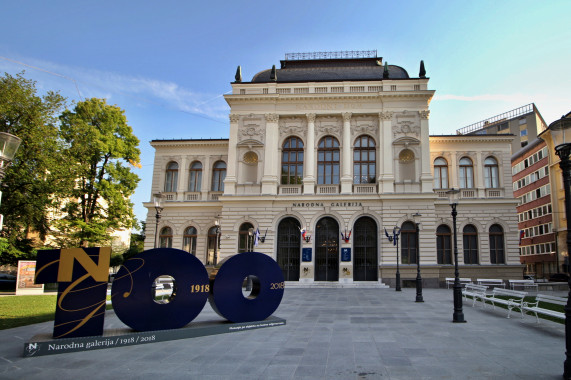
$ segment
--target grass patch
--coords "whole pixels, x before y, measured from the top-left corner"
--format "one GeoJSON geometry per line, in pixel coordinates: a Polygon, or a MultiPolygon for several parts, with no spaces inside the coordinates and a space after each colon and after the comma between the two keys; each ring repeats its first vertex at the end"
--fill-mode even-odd
{"type": "Polygon", "coordinates": [[[10,296],[0,297],[0,330],[53,320],[55,312],[57,295],[27,295],[25,296],[10,296]]]}
{"type": "MultiPolygon", "coordinates": [[[[57,299],[57,295],[26,295],[24,296],[10,296],[0,297],[0,330],[8,329],[43,322],[54,320],[57,299]]],[[[107,305],[107,309],[112,309],[112,305],[107,305]]],[[[106,299],[110,299],[109,295],[106,299]]]]}

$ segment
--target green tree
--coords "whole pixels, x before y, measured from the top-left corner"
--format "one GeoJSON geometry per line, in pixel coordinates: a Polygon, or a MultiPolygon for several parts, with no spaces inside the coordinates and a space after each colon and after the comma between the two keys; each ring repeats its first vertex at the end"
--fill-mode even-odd
{"type": "Polygon", "coordinates": [[[58,202],[61,192],[69,186],[69,175],[65,169],[65,161],[61,155],[61,146],[58,137],[58,117],[67,101],[57,93],[50,91],[39,97],[34,81],[24,78],[23,73],[12,76],[6,73],[0,79],[0,131],[11,133],[23,140],[11,166],[6,169],[6,173],[1,185],[2,197],[0,211],[4,216],[4,226],[1,235],[4,240],[0,246],[0,262],[14,260],[18,258],[30,258],[35,255],[33,233],[41,240],[49,231],[49,213],[58,202]]]}
{"type": "Polygon", "coordinates": [[[130,197],[133,193],[140,178],[132,172],[131,167],[140,167],[139,160],[138,138],[133,135],[132,129],[128,124],[123,110],[114,105],[108,105],[104,99],[93,98],[78,103],[73,111],[66,110],[60,117],[60,130],[62,139],[66,145],[64,151],[66,158],[73,163],[70,167],[70,174],[76,181],[70,192],[70,197],[63,206],[65,217],[54,223],[60,233],[60,246],[81,246],[110,244],[109,231],[117,229],[134,227],[136,222],[130,197]]]}

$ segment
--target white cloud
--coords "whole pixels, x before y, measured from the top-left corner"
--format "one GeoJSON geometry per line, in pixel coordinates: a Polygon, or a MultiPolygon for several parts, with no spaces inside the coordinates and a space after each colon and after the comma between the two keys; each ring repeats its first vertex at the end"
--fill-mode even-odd
{"type": "Polygon", "coordinates": [[[60,90],[65,93],[72,93],[75,98],[79,92],[82,97],[96,97],[109,99],[122,95],[144,103],[158,105],[163,107],[219,120],[227,120],[228,108],[221,94],[199,93],[181,87],[176,83],[147,78],[124,75],[112,72],[61,65],[53,62],[30,59],[12,59],[1,57],[0,68],[5,71],[18,72],[23,70],[27,71],[26,77],[30,73],[34,73],[34,77],[41,77],[51,81],[57,80],[58,84],[67,83],[67,87],[60,90]]]}

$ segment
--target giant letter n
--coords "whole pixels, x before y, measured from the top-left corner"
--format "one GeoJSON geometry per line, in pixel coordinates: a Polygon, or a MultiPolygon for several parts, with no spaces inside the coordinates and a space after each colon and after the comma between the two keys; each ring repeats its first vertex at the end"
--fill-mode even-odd
{"type": "Polygon", "coordinates": [[[102,248],[80,248],[56,250],[46,250],[38,251],[37,260],[36,283],[58,283],[58,294],[53,333],[53,338],[96,336],[102,335],[106,305],[106,293],[111,250],[110,246],[102,248]]]}

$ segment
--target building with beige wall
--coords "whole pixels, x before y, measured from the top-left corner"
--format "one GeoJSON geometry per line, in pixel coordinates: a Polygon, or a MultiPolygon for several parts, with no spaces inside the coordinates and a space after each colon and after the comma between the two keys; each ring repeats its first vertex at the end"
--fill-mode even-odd
{"type": "MultiPolygon", "coordinates": [[[[522,267],[519,262],[517,220],[511,180],[511,135],[471,135],[429,136],[430,102],[434,94],[422,63],[418,77],[411,77],[404,68],[386,63],[372,51],[351,53],[288,54],[279,67],[258,72],[249,82],[242,81],[239,69],[230,94],[224,96],[230,107],[228,139],[154,140],[155,156],[152,194],[162,192],[165,200],[159,226],[159,245],[188,250],[208,266],[239,252],[253,249],[272,256],[282,268],[286,281],[313,283],[325,282],[394,285],[397,257],[396,248],[385,237],[385,229],[401,228],[399,258],[401,277],[406,282],[415,278],[418,257],[425,285],[434,286],[453,276],[452,221],[446,191],[452,187],[461,189],[458,211],[458,253],[461,277],[522,278],[522,267]],[[252,232],[258,230],[263,238],[254,248],[252,232]],[[413,216],[421,213],[418,241],[413,216]]],[[[153,248],[156,223],[154,205],[149,201],[145,249],[153,248]]]]}

